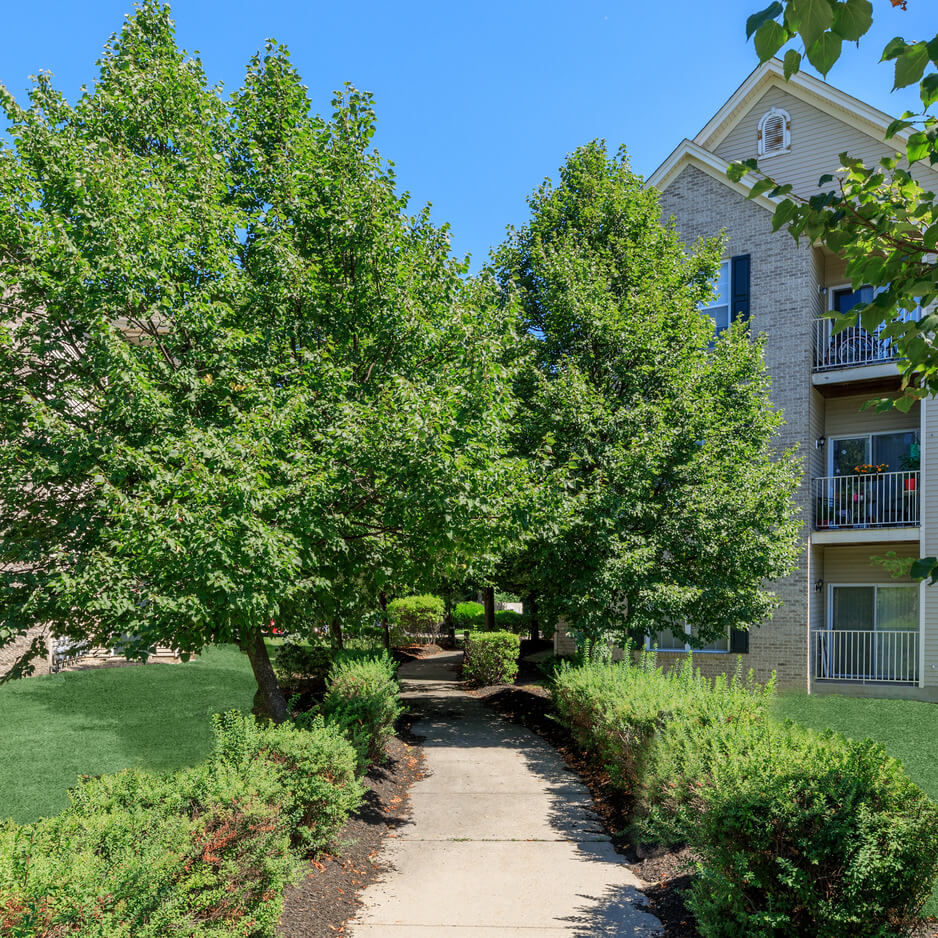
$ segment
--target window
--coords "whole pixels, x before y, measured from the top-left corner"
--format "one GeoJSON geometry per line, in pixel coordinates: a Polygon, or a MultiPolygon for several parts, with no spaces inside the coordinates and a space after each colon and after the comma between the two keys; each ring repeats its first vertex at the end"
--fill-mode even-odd
{"type": "Polygon", "coordinates": [[[858,473],[857,467],[865,464],[883,466],[883,472],[913,471],[918,469],[921,449],[919,432],[915,430],[899,431],[865,434],[847,437],[832,437],[829,458],[829,474],[833,476],[853,475],[858,473]]]}
{"type": "Polygon", "coordinates": [[[790,115],[782,109],[773,107],[761,119],[758,126],[758,156],[765,156],[788,151],[790,147],[790,115]]]}
{"type": "Polygon", "coordinates": [[[715,294],[708,304],[701,304],[701,310],[711,317],[715,323],[715,334],[719,334],[727,328],[731,321],[730,306],[731,288],[730,261],[726,260],[720,264],[719,273],[715,285],[715,294]]]}
{"type": "Polygon", "coordinates": [[[661,629],[651,635],[648,642],[648,649],[657,646],[657,651],[671,651],[684,652],[692,649],[695,654],[701,652],[728,652],[730,648],[729,636],[723,636],[700,647],[692,647],[688,642],[686,636],[691,633],[690,627],[676,625],[670,628],[661,629]]]}

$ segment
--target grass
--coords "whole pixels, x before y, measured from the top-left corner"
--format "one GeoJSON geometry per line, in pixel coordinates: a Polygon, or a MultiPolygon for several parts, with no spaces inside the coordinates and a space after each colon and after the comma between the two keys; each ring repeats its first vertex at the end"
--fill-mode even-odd
{"type": "Polygon", "coordinates": [[[3,728],[4,750],[0,766],[0,818],[10,817],[21,823],[57,813],[67,805],[67,791],[81,774],[105,774],[133,766],[154,770],[170,770],[195,764],[207,756],[211,743],[210,714],[234,708],[250,710],[255,687],[248,660],[233,646],[208,648],[197,660],[186,664],[156,663],[148,665],[83,671],[24,679],[0,687],[0,724],[3,728]]]}
{"type": "MultiPolygon", "coordinates": [[[[902,762],[908,775],[934,800],[938,803],[938,705],[926,702],[848,697],[836,695],[808,695],[800,693],[785,693],[778,696],[774,704],[776,718],[792,720],[817,730],[832,729],[855,739],[871,738],[884,746],[890,754],[902,762]]],[[[938,886],[925,909],[925,914],[938,917],[938,886]]]]}

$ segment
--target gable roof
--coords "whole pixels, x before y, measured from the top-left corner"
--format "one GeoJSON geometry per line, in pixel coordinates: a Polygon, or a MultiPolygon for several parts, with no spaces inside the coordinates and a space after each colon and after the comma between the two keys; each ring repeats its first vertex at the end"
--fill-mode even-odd
{"type": "MultiPolygon", "coordinates": [[[[758,178],[753,176],[746,176],[737,183],[727,177],[728,162],[693,141],[685,138],[647,180],[646,184],[663,191],[686,166],[693,165],[722,184],[746,197],[758,178]]],[[[779,201],[766,195],[759,195],[751,201],[773,212],[779,201]]]]}
{"type": "MultiPolygon", "coordinates": [[[[695,137],[694,142],[708,149],[713,149],[727,136],[755,102],[771,87],[776,86],[833,117],[852,125],[876,138],[881,143],[886,130],[894,118],[885,113],[819,79],[800,71],[785,80],[782,62],[777,58],[772,58],[755,68],[727,101],[695,137]]],[[[896,134],[895,139],[904,141],[912,131],[906,130],[896,134]]]]}

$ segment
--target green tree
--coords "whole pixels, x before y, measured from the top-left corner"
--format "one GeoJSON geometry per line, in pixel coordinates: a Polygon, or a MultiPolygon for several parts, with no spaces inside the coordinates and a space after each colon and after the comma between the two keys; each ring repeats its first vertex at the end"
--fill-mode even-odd
{"type": "Polygon", "coordinates": [[[526,454],[549,452],[556,484],[565,490],[565,511],[510,559],[512,588],[538,597],[540,617],[550,624],[563,617],[586,645],[608,637],[637,639],[678,620],[692,625],[694,644],[709,642],[733,628],[745,629],[769,615],[777,601],[764,584],[792,570],[798,533],[791,496],[799,473],[793,454],[772,451],[781,417],[772,407],[761,345],[736,326],[711,344],[713,323],[696,306],[710,295],[721,246],[717,241],[701,243],[688,255],[672,229],[661,224],[658,197],[630,170],[624,151],[610,159],[603,144],[596,142],[576,150],[561,169],[558,187],[547,181],[530,197],[531,220],[511,235],[495,257],[504,292],[519,302],[534,365],[518,383],[523,403],[515,445],[526,454]]]}
{"type": "MultiPolygon", "coordinates": [[[[760,176],[750,191],[750,198],[765,193],[780,199],[772,221],[774,231],[784,227],[796,238],[806,236],[845,258],[847,275],[856,287],[866,284],[878,287],[872,302],[855,306],[850,312],[835,317],[834,332],[859,324],[870,333],[885,322],[879,336],[894,343],[901,357],[903,392],[897,399],[885,398],[874,402],[879,411],[895,406],[907,411],[915,401],[938,392],[938,352],[934,340],[938,319],[934,304],[938,296],[938,195],[918,182],[911,171],[915,163],[938,164],[938,119],[932,111],[938,99],[938,37],[911,41],[895,36],[883,49],[880,62],[893,62],[893,90],[918,84],[923,111],[905,113],[888,126],[884,139],[897,142],[897,152],[871,166],[843,151],[838,170],[820,177],[819,186],[830,189],[803,199],[761,171],[755,159],[732,164],[727,174],[735,181],[750,173],[760,176]],[[925,312],[917,319],[902,314],[919,307],[925,312]]],[[[825,76],[839,58],[845,41],[859,43],[873,23],[873,7],[870,0],[777,0],[748,19],[746,29],[762,62],[785,49],[783,61],[786,78],[797,72],[805,58],[825,76]]],[[[924,558],[912,566],[913,575],[938,581],[938,558],[924,558]]],[[[893,7],[906,8],[906,0],[891,0],[893,7]]]]}
{"type": "Polygon", "coordinates": [[[200,63],[176,48],[168,7],[146,0],[105,47],[97,82],[72,106],[40,75],[26,108],[2,93],[12,144],[0,143],[0,473],[0,634],[7,642],[35,623],[49,623],[54,633],[110,646],[120,639],[129,654],[143,657],[154,644],[173,644],[187,657],[211,642],[236,642],[248,655],[258,682],[257,706],[279,721],[287,714],[263,641],[272,620],[291,631],[342,619],[418,566],[487,550],[518,468],[504,456],[511,406],[512,315],[493,300],[493,283],[466,280],[464,264],[450,257],[447,231],[431,224],[426,210],[409,216],[391,169],[370,146],[376,121],[369,96],[350,90],[337,98],[331,120],[315,116],[285,49],[272,43],[249,64],[243,88],[229,100],[208,83],[200,63]]]}

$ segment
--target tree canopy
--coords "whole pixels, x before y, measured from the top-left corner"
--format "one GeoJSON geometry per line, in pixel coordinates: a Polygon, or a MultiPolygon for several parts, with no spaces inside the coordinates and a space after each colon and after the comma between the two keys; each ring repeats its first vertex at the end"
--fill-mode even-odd
{"type": "Polygon", "coordinates": [[[375,117],[370,96],[350,88],[336,97],[332,117],[316,116],[285,48],[272,42],[248,64],[244,86],[230,98],[208,83],[200,61],[177,49],[167,6],[146,0],[105,47],[97,80],[72,106],[42,74],[24,107],[2,92],[11,143],[0,142],[0,619],[0,636],[8,641],[40,621],[55,632],[143,656],[156,643],[173,645],[189,656],[211,642],[237,642],[251,657],[264,705],[277,720],[286,715],[262,641],[272,620],[287,630],[343,617],[391,580],[407,580],[431,564],[445,570],[497,549],[519,464],[506,456],[516,338],[512,312],[497,302],[492,281],[467,279],[465,264],[450,257],[447,231],[432,224],[427,209],[410,216],[390,167],[371,146],[375,117]]]}
{"type": "Polygon", "coordinates": [[[709,297],[722,248],[720,241],[701,242],[688,254],[673,229],[662,224],[658,195],[631,171],[624,151],[610,158],[600,141],[577,149],[561,168],[557,187],[546,181],[530,198],[531,221],[512,233],[494,257],[505,296],[518,303],[533,365],[518,377],[519,409],[516,445],[520,454],[546,452],[568,495],[554,529],[545,529],[509,556],[512,587],[536,594],[545,621],[565,619],[582,641],[638,639],[676,622],[692,626],[692,644],[700,645],[765,619],[777,602],[764,583],[788,573],[795,559],[797,530],[791,498],[799,474],[794,454],[774,452],[774,436],[782,418],[772,407],[761,347],[740,323],[713,341],[713,320],[698,311],[698,304],[709,297]]]}

